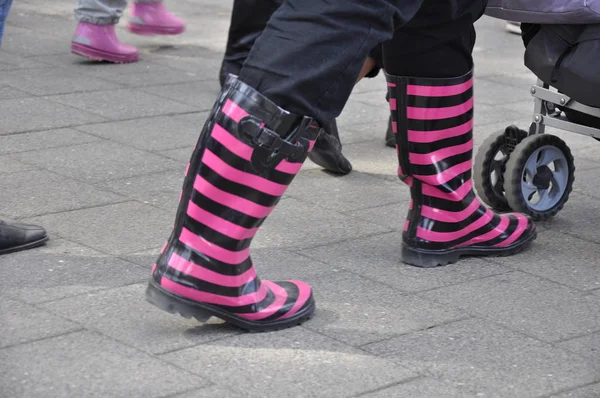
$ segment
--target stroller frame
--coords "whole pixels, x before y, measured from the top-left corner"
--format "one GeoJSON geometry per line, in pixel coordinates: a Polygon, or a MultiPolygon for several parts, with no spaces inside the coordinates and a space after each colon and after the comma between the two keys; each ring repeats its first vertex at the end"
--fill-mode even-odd
{"type": "Polygon", "coordinates": [[[569,109],[583,113],[590,116],[600,118],[600,108],[596,108],[585,105],[574,100],[564,94],[550,90],[550,85],[538,79],[537,83],[531,87],[530,92],[534,99],[534,108],[533,119],[528,135],[541,134],[545,133],[545,125],[578,134],[592,137],[600,140],[600,129],[578,124],[568,120],[559,109],[559,107],[569,109]]]}

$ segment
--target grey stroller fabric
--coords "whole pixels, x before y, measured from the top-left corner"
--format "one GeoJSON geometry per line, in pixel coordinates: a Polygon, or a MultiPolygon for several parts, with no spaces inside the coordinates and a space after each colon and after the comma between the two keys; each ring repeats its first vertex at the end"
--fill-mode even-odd
{"type": "Polygon", "coordinates": [[[600,23],[600,0],[488,0],[488,5],[486,11],[486,15],[501,19],[517,22],[539,24],[589,24],[600,23]]]}
{"type": "Polygon", "coordinates": [[[586,25],[541,25],[537,34],[530,39],[526,45],[525,60],[525,65],[543,81],[551,85],[563,93],[577,101],[592,107],[600,107],[600,64],[600,24],[586,25]]]}

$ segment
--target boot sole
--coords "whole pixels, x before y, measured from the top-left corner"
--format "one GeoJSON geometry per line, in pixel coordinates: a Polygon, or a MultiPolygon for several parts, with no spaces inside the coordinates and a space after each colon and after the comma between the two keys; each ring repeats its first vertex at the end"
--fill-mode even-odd
{"type": "Polygon", "coordinates": [[[14,247],[9,248],[9,249],[0,250],[0,255],[12,253],[29,249],[41,246],[47,242],[49,238],[50,237],[46,236],[45,237],[35,241],[22,245],[14,247]]]}
{"type": "Polygon", "coordinates": [[[455,263],[462,257],[468,256],[485,257],[493,256],[502,257],[513,255],[518,253],[528,248],[537,237],[537,229],[527,239],[510,246],[504,247],[491,247],[487,248],[479,247],[470,247],[458,248],[441,251],[436,251],[412,248],[403,243],[402,250],[402,261],[407,264],[422,268],[433,268],[455,263]]]}
{"type": "Polygon", "coordinates": [[[289,328],[300,325],[313,317],[316,306],[312,294],[308,301],[310,303],[300,311],[289,318],[267,322],[255,321],[251,321],[227,312],[220,308],[204,303],[196,302],[173,294],[157,285],[155,281],[151,278],[146,291],[146,300],[153,305],[167,312],[180,315],[186,318],[194,318],[200,322],[205,323],[212,317],[218,318],[241,329],[256,333],[261,332],[270,332],[289,328]]]}
{"type": "Polygon", "coordinates": [[[123,55],[106,52],[89,46],[78,43],[73,42],[71,48],[72,53],[86,58],[91,60],[98,61],[104,61],[114,63],[131,63],[136,62],[140,59],[138,54],[128,55],[123,55]]]}
{"type": "Polygon", "coordinates": [[[161,35],[177,35],[182,33],[185,31],[185,27],[163,27],[143,25],[130,23],[128,22],[126,26],[128,30],[132,33],[140,35],[148,36],[161,35]]]}

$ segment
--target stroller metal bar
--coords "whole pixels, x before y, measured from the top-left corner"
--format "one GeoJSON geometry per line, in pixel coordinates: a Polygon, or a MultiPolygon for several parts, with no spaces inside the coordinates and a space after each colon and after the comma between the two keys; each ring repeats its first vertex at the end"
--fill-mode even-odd
{"type": "Polygon", "coordinates": [[[575,133],[578,134],[592,137],[593,138],[600,138],[600,129],[589,127],[579,124],[568,121],[564,116],[556,117],[552,117],[544,116],[540,114],[534,114],[534,119],[538,118],[539,122],[534,122],[535,124],[544,125],[575,133]]]}
{"type": "MultiPolygon", "coordinates": [[[[541,87],[533,86],[531,92],[534,97],[557,105],[562,107],[567,108],[600,118],[600,109],[588,106],[580,103],[563,94],[541,87]]],[[[534,113],[541,113],[536,110],[535,108],[534,113]]]]}

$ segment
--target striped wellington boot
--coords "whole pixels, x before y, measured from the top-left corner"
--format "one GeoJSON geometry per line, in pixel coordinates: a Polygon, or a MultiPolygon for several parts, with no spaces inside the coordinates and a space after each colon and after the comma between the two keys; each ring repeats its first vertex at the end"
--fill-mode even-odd
{"type": "Polygon", "coordinates": [[[404,228],[402,256],[405,263],[421,267],[433,267],[455,262],[462,256],[509,255],[517,253],[529,245],[536,237],[535,226],[529,218],[520,214],[497,215],[481,204],[472,188],[473,112],[473,76],[471,72],[461,77],[446,79],[412,78],[387,75],[388,87],[392,117],[392,129],[395,134],[399,161],[398,173],[401,179],[410,186],[412,198],[404,228]]]}
{"type": "Polygon", "coordinates": [[[212,316],[249,331],[268,331],[286,328],[301,324],[312,316],[315,306],[310,285],[300,281],[273,282],[258,279],[250,255],[249,246],[258,229],[273,209],[301,167],[321,130],[312,119],[293,115],[277,106],[252,88],[231,75],[226,82],[201,133],[187,170],[173,231],[154,267],[146,294],[148,301],[162,309],[204,322],[212,316]]]}

